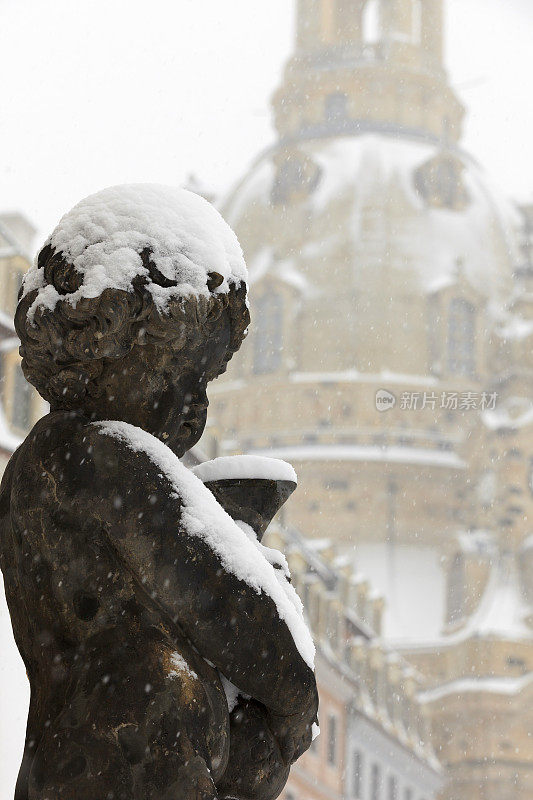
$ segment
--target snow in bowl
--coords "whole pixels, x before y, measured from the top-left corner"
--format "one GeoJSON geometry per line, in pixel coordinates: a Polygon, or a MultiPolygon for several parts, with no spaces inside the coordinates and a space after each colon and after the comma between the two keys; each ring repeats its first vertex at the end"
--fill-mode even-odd
{"type": "Polygon", "coordinates": [[[251,527],[260,541],[271,521],[293,492],[297,484],[297,476],[292,466],[282,460],[265,457],[240,455],[242,456],[221,457],[201,464],[193,468],[194,473],[215,496],[220,504],[234,520],[244,522],[251,527]]]}

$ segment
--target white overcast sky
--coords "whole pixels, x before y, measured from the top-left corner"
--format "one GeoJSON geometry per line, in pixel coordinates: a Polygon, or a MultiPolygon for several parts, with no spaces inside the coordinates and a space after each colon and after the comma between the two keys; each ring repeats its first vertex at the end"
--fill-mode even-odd
{"type": "MultiPolygon", "coordinates": [[[[66,210],[82,197],[106,185],[134,181],[182,183],[191,171],[220,191],[238,178],[253,157],[273,139],[269,101],[292,45],[294,0],[79,0],[0,0],[0,70],[2,91],[0,105],[0,210],[23,210],[44,236],[66,210]]],[[[533,139],[533,110],[529,85],[533,67],[533,2],[529,0],[447,0],[448,35],[447,60],[452,80],[469,109],[465,144],[482,162],[505,193],[524,199],[533,198],[530,146],[533,139]]]]}

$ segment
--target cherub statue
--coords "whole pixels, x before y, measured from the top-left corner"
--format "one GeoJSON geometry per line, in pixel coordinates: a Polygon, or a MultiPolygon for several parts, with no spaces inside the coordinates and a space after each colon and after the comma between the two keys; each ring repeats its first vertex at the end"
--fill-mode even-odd
{"type": "MultiPolygon", "coordinates": [[[[271,800],[281,793],[292,763],[309,746],[318,703],[313,666],[313,644],[302,617],[301,604],[281,567],[254,538],[245,520],[237,525],[226,511],[222,483],[205,484],[178,460],[200,439],[206,422],[206,384],[220,374],[243,340],[249,320],[246,298],[246,270],[237,239],[215,209],[194,193],[160,186],[134,185],[107,189],[82,201],[62,219],[25,279],[15,317],[25,375],[50,405],[50,413],[38,422],[9,462],[1,486],[0,557],[16,642],[24,660],[32,691],[24,755],[15,800],[183,800],[225,798],[271,800]]],[[[235,509],[235,480],[226,507],[235,509]]]]}

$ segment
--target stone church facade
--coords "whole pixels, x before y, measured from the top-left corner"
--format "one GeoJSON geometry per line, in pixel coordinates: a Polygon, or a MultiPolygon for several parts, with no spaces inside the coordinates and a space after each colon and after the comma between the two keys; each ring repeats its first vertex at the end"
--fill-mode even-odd
{"type": "Polygon", "coordinates": [[[447,771],[446,800],[525,800],[533,795],[531,694],[533,690],[532,590],[533,576],[533,287],[531,251],[531,209],[517,209],[493,191],[480,165],[460,146],[464,108],[449,84],[443,61],[444,0],[298,0],[295,50],[272,102],[278,139],[254,163],[221,207],[241,241],[251,273],[252,328],[239,357],[211,391],[211,425],[203,444],[221,455],[243,452],[275,455],[295,464],[301,485],[285,512],[284,523],[318,539],[330,539],[353,555],[358,567],[387,599],[383,634],[426,678],[420,697],[432,717],[434,746],[447,771]]]}

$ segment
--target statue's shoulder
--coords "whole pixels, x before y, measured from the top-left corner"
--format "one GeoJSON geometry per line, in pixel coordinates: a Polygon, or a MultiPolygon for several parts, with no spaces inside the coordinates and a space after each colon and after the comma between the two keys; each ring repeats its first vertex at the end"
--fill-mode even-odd
{"type": "Polygon", "coordinates": [[[90,422],[85,416],[78,412],[66,411],[56,411],[48,414],[40,419],[33,427],[20,447],[15,453],[13,458],[20,463],[26,463],[38,457],[45,457],[49,455],[53,455],[56,451],[68,448],[82,442],[90,430],[90,422]]]}
{"type": "Polygon", "coordinates": [[[80,412],[68,411],[56,411],[50,413],[39,420],[29,433],[19,449],[15,454],[19,461],[29,458],[41,457],[47,459],[57,457],[69,461],[80,455],[83,462],[90,462],[96,450],[127,450],[126,444],[118,437],[109,436],[108,428],[115,423],[105,422],[94,422],[80,412]]]}
{"type": "Polygon", "coordinates": [[[59,447],[68,447],[68,443],[82,438],[84,429],[88,424],[88,420],[79,415],[68,412],[52,412],[39,420],[12,455],[4,471],[0,487],[0,518],[10,508],[13,489],[18,494],[21,488],[25,486],[31,489],[35,495],[39,493],[39,485],[43,476],[43,465],[59,447]]]}
{"type": "MultiPolygon", "coordinates": [[[[156,493],[161,490],[168,495],[168,486],[164,479],[165,465],[154,459],[152,451],[164,450],[165,460],[173,462],[178,460],[165,445],[146,432],[125,423],[114,421],[92,421],[81,413],[57,411],[49,414],[38,421],[14,456],[16,463],[12,479],[22,488],[37,490],[41,484],[49,485],[52,479],[58,493],[81,496],[90,493],[105,494],[116,491],[117,486],[135,488],[148,482],[156,493]]],[[[189,472],[179,464],[182,471],[189,472]]]]}

